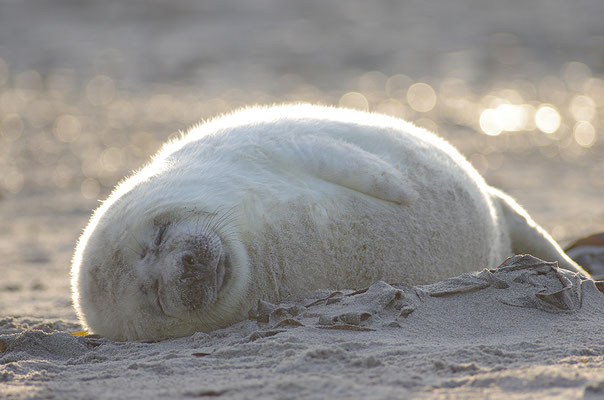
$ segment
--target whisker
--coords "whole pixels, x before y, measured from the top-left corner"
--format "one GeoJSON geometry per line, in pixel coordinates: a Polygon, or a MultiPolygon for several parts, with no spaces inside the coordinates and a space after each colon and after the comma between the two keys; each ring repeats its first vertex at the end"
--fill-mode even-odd
{"type": "Polygon", "coordinates": [[[143,252],[142,251],[145,247],[144,245],[140,243],[134,234],[130,234],[130,235],[134,240],[141,250],[139,251],[143,252]]]}
{"type": "Polygon", "coordinates": [[[220,217],[212,227],[214,231],[220,231],[225,225],[230,224],[232,220],[234,220],[236,216],[235,212],[236,210],[236,206],[234,206],[221,215],[220,217]]]}
{"type": "Polygon", "coordinates": [[[125,246],[123,247],[131,251],[136,255],[139,257],[142,257],[143,253],[141,251],[140,253],[128,246],[125,246]]]}
{"type": "Polygon", "coordinates": [[[211,225],[212,225],[214,220],[219,213],[220,207],[220,205],[214,212],[209,214],[210,216],[207,218],[206,219],[203,228],[204,231],[209,230],[211,225]]]}

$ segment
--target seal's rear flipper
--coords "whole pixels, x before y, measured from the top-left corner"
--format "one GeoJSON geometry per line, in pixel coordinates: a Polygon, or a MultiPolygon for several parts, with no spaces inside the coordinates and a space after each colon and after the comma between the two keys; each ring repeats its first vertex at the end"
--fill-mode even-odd
{"type": "Polygon", "coordinates": [[[517,254],[527,253],[547,261],[557,261],[560,267],[571,271],[578,272],[588,277],[591,275],[569,257],[564,252],[551,236],[532,219],[525,210],[510,197],[497,189],[489,188],[494,201],[499,203],[502,216],[509,231],[513,251],[517,254]]]}
{"type": "Polygon", "coordinates": [[[326,136],[312,136],[297,137],[293,143],[273,143],[272,149],[267,149],[270,153],[269,157],[287,167],[299,168],[316,177],[337,185],[345,187],[375,198],[407,206],[419,197],[418,193],[413,189],[409,179],[394,167],[373,154],[362,149],[356,145],[327,137],[326,136]]]}
{"type": "MultiPolygon", "coordinates": [[[[591,275],[593,279],[599,280],[604,280],[604,232],[590,235],[582,238],[576,241],[565,249],[566,254],[586,269],[591,275]]],[[[595,284],[604,292],[604,281],[595,284]]]]}

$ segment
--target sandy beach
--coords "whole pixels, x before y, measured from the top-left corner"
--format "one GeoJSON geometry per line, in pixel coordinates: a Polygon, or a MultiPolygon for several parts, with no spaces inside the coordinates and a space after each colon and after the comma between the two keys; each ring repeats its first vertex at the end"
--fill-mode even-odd
{"type": "Polygon", "coordinates": [[[72,308],[69,271],[74,246],[91,213],[121,179],[144,164],[163,142],[198,122],[246,105],[302,101],[364,109],[400,117],[437,132],[460,150],[490,184],[510,193],[563,247],[589,233],[604,231],[604,28],[601,23],[604,2],[584,0],[569,5],[561,1],[540,0],[527,5],[493,1],[361,2],[191,1],[57,1],[37,2],[2,0],[0,8],[0,394],[6,399],[173,398],[277,399],[370,398],[604,399],[604,297],[592,283],[531,258],[510,260],[520,269],[476,264],[475,273],[412,288],[395,282],[376,282],[364,292],[337,287],[278,304],[261,303],[248,320],[225,329],[157,343],[113,342],[101,337],[71,335],[82,329],[72,308]]]}

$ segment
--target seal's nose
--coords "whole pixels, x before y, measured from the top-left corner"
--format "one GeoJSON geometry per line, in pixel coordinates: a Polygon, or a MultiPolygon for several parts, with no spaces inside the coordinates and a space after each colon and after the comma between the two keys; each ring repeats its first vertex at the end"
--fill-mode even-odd
{"type": "Polygon", "coordinates": [[[201,262],[198,262],[193,252],[187,252],[181,256],[180,261],[182,272],[183,270],[182,277],[183,279],[192,278],[197,278],[203,266],[201,262]]]}
{"type": "Polygon", "coordinates": [[[215,300],[223,283],[225,273],[224,262],[225,257],[222,245],[218,238],[207,235],[203,235],[187,241],[182,247],[186,249],[176,255],[177,268],[180,272],[178,285],[180,288],[180,299],[183,304],[190,309],[197,309],[215,300]]]}
{"type": "Polygon", "coordinates": [[[184,279],[189,278],[194,278],[199,279],[206,278],[216,273],[217,268],[222,254],[222,249],[219,243],[210,245],[199,243],[195,243],[191,250],[188,250],[181,254],[179,262],[183,280],[184,279]]]}

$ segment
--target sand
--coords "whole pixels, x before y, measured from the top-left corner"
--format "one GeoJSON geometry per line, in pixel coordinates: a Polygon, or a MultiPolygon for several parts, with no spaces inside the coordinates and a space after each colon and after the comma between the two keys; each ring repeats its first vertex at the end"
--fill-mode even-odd
{"type": "Polygon", "coordinates": [[[250,314],[250,319],[226,329],[158,343],[114,342],[94,336],[80,337],[69,334],[79,327],[73,324],[23,318],[7,318],[0,321],[2,394],[8,398],[200,398],[213,397],[239,399],[272,398],[507,398],[602,398],[604,394],[604,333],[601,328],[604,296],[591,281],[530,256],[508,259],[500,268],[463,275],[430,285],[411,287],[378,281],[365,290],[353,291],[318,292],[302,300],[275,304],[261,302],[250,314]]]}
{"type": "MultiPolygon", "coordinates": [[[[247,104],[300,101],[347,106],[392,114],[434,130],[460,149],[489,182],[515,197],[564,247],[583,235],[604,231],[604,149],[603,2],[540,0],[527,5],[491,0],[434,1],[424,2],[309,1],[290,3],[268,0],[142,2],[53,0],[42,2],[0,1],[0,399],[159,398],[378,398],[493,398],[518,399],[541,398],[604,398],[604,299],[591,283],[528,258],[523,268],[476,265],[474,273],[419,288],[378,281],[361,294],[350,288],[335,288],[278,304],[260,304],[249,319],[226,329],[157,343],[116,343],[103,338],[72,336],[81,329],[70,302],[69,265],[74,245],[91,212],[121,178],[145,163],[165,139],[201,120],[247,104]],[[552,133],[537,117],[537,111],[548,106],[560,123],[552,133]],[[481,120],[494,113],[515,124],[494,121],[481,120]]],[[[604,275],[604,253],[597,246],[574,255],[590,262],[604,275]]]]}

